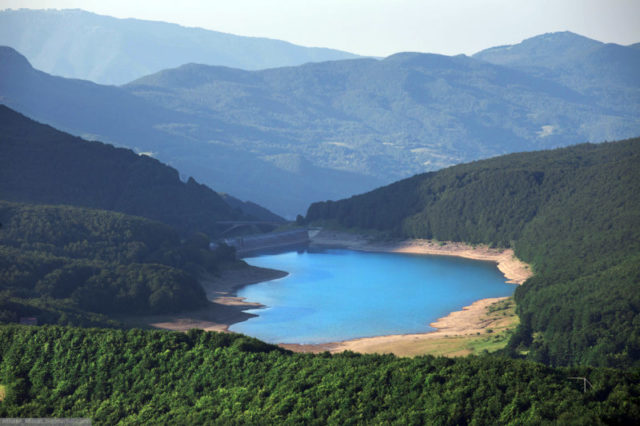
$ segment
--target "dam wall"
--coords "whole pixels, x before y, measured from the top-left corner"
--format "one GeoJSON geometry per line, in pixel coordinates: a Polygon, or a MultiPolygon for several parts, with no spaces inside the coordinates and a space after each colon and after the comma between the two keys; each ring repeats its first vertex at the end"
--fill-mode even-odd
{"type": "Polygon", "coordinates": [[[266,234],[229,238],[223,240],[227,245],[235,247],[237,255],[241,255],[256,251],[270,249],[276,249],[290,247],[307,245],[309,242],[309,235],[307,229],[297,229],[293,230],[266,234]]]}

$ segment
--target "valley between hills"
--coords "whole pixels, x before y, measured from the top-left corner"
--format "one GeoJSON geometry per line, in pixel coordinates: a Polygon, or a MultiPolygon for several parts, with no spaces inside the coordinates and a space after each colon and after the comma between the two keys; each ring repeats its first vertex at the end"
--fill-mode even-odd
{"type": "MultiPolygon", "coordinates": [[[[378,59],[337,50],[299,46],[277,40],[245,37],[160,22],[113,18],[79,10],[0,10],[0,418],[84,418],[98,424],[636,424],[640,418],[640,73],[640,48],[606,43],[569,32],[541,34],[512,45],[488,48],[468,57],[402,52],[378,59]],[[243,297],[241,291],[299,275],[315,302],[344,301],[348,285],[359,282],[356,271],[334,291],[321,291],[334,267],[292,263],[284,270],[252,266],[251,256],[284,255],[297,259],[335,249],[343,259],[350,253],[482,260],[509,293],[474,298],[414,332],[364,334],[317,344],[265,340],[229,331],[278,309],[275,296],[265,302],[243,297]]],[[[390,269],[397,279],[375,299],[373,276],[368,276],[358,297],[346,301],[349,315],[363,305],[402,300],[402,265],[390,269]]],[[[275,319],[275,329],[299,322],[323,333],[323,323],[304,323],[315,309],[287,302],[284,317],[275,319]]],[[[427,291],[413,299],[436,299],[427,291]]],[[[382,322],[375,311],[365,321],[382,322]]],[[[392,320],[406,319],[398,310],[392,320]]]]}
{"type": "MultiPolygon", "coordinates": [[[[393,353],[399,355],[417,355],[434,354],[443,355],[468,354],[472,352],[466,348],[473,342],[464,342],[461,349],[445,351],[441,349],[443,342],[462,336],[474,336],[486,333],[486,329],[499,329],[505,333],[512,332],[517,324],[513,311],[514,305],[503,297],[480,300],[431,324],[437,331],[417,335],[413,334],[360,339],[345,342],[309,345],[291,344],[279,344],[284,348],[299,352],[323,352],[328,350],[335,353],[347,350],[364,353],[393,353]],[[508,322],[501,316],[489,315],[494,309],[502,312],[506,302],[510,308],[508,322]],[[421,344],[423,340],[428,340],[428,345],[421,344]]],[[[177,314],[121,318],[126,322],[136,325],[178,331],[185,331],[194,328],[212,331],[227,331],[231,324],[245,320],[254,314],[245,314],[243,310],[265,307],[257,303],[233,296],[237,290],[247,285],[282,278],[287,272],[255,267],[224,270],[220,275],[203,278],[200,282],[213,304],[205,309],[177,314]]],[[[420,240],[412,240],[395,243],[376,243],[361,235],[341,232],[321,231],[310,239],[311,247],[340,247],[361,251],[453,256],[484,261],[495,262],[509,283],[522,284],[532,275],[531,267],[518,260],[511,249],[495,249],[479,246],[474,247],[459,243],[448,243],[420,240]]],[[[502,335],[501,344],[494,345],[494,350],[503,348],[507,338],[502,335]]],[[[491,336],[494,341],[499,339],[499,334],[491,336]]],[[[488,338],[484,336],[478,340],[488,338]]]]}

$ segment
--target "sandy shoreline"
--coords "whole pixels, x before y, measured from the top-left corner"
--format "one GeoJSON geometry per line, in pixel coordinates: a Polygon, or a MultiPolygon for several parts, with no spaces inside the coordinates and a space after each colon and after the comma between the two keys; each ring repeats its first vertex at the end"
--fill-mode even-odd
{"type": "Polygon", "coordinates": [[[332,353],[339,353],[347,350],[362,353],[394,353],[398,355],[421,355],[425,341],[464,336],[472,336],[485,333],[496,324],[496,319],[488,316],[487,311],[490,306],[510,298],[504,297],[482,299],[475,302],[459,311],[455,311],[429,325],[437,330],[423,333],[389,335],[359,338],[345,341],[320,344],[280,344],[284,348],[298,352],[317,353],[328,351],[332,353]]]}
{"type": "Polygon", "coordinates": [[[497,249],[482,245],[472,246],[467,244],[455,242],[438,242],[430,240],[417,239],[385,243],[371,242],[362,236],[340,232],[322,231],[312,238],[312,246],[342,247],[355,250],[379,252],[436,255],[452,256],[478,260],[496,262],[498,268],[507,279],[509,283],[521,284],[532,275],[530,266],[516,258],[512,249],[497,249]]]}
{"type": "MultiPolygon", "coordinates": [[[[512,249],[494,249],[484,245],[472,246],[463,243],[451,242],[440,242],[418,239],[386,243],[371,242],[363,236],[333,231],[321,231],[312,238],[312,246],[340,247],[356,250],[381,252],[454,256],[470,259],[495,262],[509,283],[521,284],[533,275],[530,266],[516,258],[512,249]]],[[[490,306],[508,298],[506,297],[481,299],[430,324],[436,330],[423,333],[380,336],[362,338],[316,345],[283,344],[282,347],[299,352],[322,352],[327,351],[335,353],[347,350],[363,353],[393,353],[395,347],[404,347],[402,354],[407,354],[406,346],[411,345],[418,347],[426,340],[448,337],[475,335],[485,332],[493,322],[487,318],[486,312],[490,306]]]]}
{"type": "MultiPolygon", "coordinates": [[[[195,328],[211,331],[227,331],[230,325],[256,316],[242,311],[246,309],[262,307],[257,303],[248,302],[236,295],[238,290],[247,285],[279,278],[286,276],[286,272],[250,266],[246,268],[230,268],[218,275],[205,277],[200,281],[211,304],[205,308],[181,314],[139,317],[136,322],[156,328],[183,331],[195,328]]],[[[425,342],[451,337],[475,335],[486,332],[496,321],[487,317],[488,307],[507,298],[481,299],[430,324],[437,330],[424,333],[378,336],[315,345],[281,344],[284,348],[299,352],[341,352],[347,350],[364,353],[385,353],[394,352],[394,348],[403,348],[401,353],[417,355],[425,342]],[[413,346],[417,352],[412,353],[413,346]]],[[[521,284],[532,275],[531,267],[515,257],[512,249],[495,249],[480,245],[474,247],[463,243],[441,242],[420,239],[381,243],[371,241],[361,235],[322,230],[311,237],[311,247],[338,247],[364,251],[453,256],[494,262],[510,283],[521,284]]]]}
{"type": "Polygon", "coordinates": [[[237,296],[237,291],[244,286],[287,276],[288,272],[246,265],[246,267],[233,267],[226,269],[216,276],[210,275],[201,278],[200,283],[205,291],[207,298],[210,302],[208,306],[197,310],[175,314],[157,315],[152,315],[134,318],[129,318],[129,322],[139,325],[149,326],[160,329],[179,331],[187,331],[194,328],[209,331],[228,331],[228,327],[235,323],[247,320],[255,315],[242,311],[247,309],[263,307],[261,304],[249,302],[237,296]]]}

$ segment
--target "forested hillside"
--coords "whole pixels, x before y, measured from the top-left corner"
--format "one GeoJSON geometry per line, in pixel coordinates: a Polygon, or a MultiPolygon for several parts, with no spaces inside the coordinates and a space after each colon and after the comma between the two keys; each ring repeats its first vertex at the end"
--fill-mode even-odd
{"type": "Polygon", "coordinates": [[[46,327],[0,326],[0,382],[4,387],[6,395],[0,405],[0,417],[90,417],[95,424],[133,423],[138,424],[523,424],[633,424],[640,416],[640,377],[638,372],[583,367],[555,369],[531,362],[488,357],[455,359],[426,357],[408,358],[347,353],[332,356],[295,354],[244,336],[196,331],[185,333],[132,330],[127,331],[46,327]],[[572,377],[587,377],[593,387],[583,392],[583,382],[572,377]]]}
{"type": "Polygon", "coordinates": [[[620,142],[579,145],[565,149],[509,155],[453,167],[437,172],[418,175],[377,190],[341,201],[317,203],[310,206],[306,218],[311,223],[334,224],[354,229],[376,230],[395,237],[428,238],[514,247],[518,257],[534,266],[535,275],[515,292],[521,324],[509,345],[513,353],[524,350],[529,358],[556,365],[584,364],[623,367],[640,364],[640,138],[620,142]]]}
{"type": "Polygon", "coordinates": [[[224,246],[215,251],[209,251],[209,239],[202,234],[193,236],[181,244],[178,232],[161,223],[113,212],[65,206],[30,205],[0,201],[0,322],[17,322],[20,317],[36,317],[40,323],[53,323],[83,325],[115,325],[107,316],[120,313],[135,314],[172,312],[203,306],[208,303],[196,277],[202,272],[214,272],[222,262],[235,262],[234,251],[224,246]]]}
{"type": "Polygon", "coordinates": [[[185,183],[181,180],[177,171],[148,156],[136,154],[128,149],[118,148],[98,142],[86,141],[38,123],[0,104],[0,199],[25,202],[74,205],[116,211],[158,220],[173,226],[183,233],[204,232],[210,236],[216,236],[220,230],[217,220],[251,219],[256,217],[241,210],[247,208],[260,219],[278,220],[282,219],[260,207],[235,200],[233,207],[214,191],[190,178],[185,183]]]}

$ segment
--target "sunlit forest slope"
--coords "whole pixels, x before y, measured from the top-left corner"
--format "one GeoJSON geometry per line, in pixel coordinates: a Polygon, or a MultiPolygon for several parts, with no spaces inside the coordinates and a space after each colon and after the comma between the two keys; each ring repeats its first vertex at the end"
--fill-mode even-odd
{"type": "Polygon", "coordinates": [[[631,424],[640,417],[640,377],[638,372],[586,367],[553,369],[533,362],[489,357],[453,359],[431,357],[397,358],[393,356],[344,354],[338,355],[295,354],[244,336],[193,330],[187,333],[13,326],[0,328],[0,381],[6,388],[6,398],[0,405],[0,417],[91,417],[94,424],[216,424],[543,424],[631,424]],[[584,392],[582,381],[570,377],[587,377],[593,387],[584,392]]]}
{"type": "Polygon", "coordinates": [[[441,171],[418,175],[362,195],[335,202],[330,201],[311,204],[306,217],[307,222],[338,225],[356,230],[375,230],[394,237],[424,238],[482,243],[504,247],[514,247],[517,256],[533,265],[536,274],[514,293],[522,323],[509,345],[513,353],[526,353],[529,358],[555,365],[583,364],[622,367],[640,364],[640,138],[598,145],[584,144],[557,150],[509,155],[452,167],[441,171]]]}

